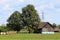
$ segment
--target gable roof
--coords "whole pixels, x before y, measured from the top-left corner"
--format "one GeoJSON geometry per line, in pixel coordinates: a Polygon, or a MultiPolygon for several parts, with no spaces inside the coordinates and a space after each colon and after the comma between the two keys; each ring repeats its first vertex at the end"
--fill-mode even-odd
{"type": "Polygon", "coordinates": [[[46,26],[48,23],[52,28],[52,25],[48,22],[41,22],[39,25],[38,29],[41,28],[42,28],[46,26]]]}

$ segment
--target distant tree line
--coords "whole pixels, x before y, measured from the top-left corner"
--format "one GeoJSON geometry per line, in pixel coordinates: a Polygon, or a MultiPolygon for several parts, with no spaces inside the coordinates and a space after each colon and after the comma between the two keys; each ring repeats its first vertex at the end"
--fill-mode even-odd
{"type": "Polygon", "coordinates": [[[52,26],[53,24],[53,28],[54,28],[58,27],[60,30],[60,24],[56,25],[58,24],[53,23],[52,26]]]}
{"type": "Polygon", "coordinates": [[[8,30],[8,28],[6,26],[2,25],[0,27],[0,32],[7,32],[8,30]]]}

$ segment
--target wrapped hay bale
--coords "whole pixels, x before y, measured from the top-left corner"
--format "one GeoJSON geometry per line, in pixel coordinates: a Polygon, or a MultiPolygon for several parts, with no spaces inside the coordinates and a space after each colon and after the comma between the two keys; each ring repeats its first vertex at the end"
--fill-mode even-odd
{"type": "Polygon", "coordinates": [[[6,35],[6,32],[1,32],[0,34],[2,35],[6,35]]]}

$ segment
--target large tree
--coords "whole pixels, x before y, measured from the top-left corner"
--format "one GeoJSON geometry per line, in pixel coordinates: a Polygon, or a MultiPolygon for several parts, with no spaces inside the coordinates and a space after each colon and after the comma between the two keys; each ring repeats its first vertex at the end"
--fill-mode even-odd
{"type": "Polygon", "coordinates": [[[22,28],[22,20],[21,13],[17,11],[15,11],[9,18],[7,21],[8,23],[7,22],[7,27],[11,30],[17,31],[17,32],[21,30],[22,28]]]}
{"type": "Polygon", "coordinates": [[[38,29],[39,23],[40,23],[40,19],[38,14],[34,6],[30,4],[26,6],[27,7],[22,8],[22,16],[23,14],[22,18],[23,16],[23,21],[25,24],[25,26],[27,26],[29,33],[32,32],[34,32],[34,30],[38,29]]]}

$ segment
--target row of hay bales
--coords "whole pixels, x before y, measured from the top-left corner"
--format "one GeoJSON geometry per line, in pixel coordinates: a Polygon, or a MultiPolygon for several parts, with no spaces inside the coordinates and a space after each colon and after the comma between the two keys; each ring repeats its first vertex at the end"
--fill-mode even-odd
{"type": "Polygon", "coordinates": [[[0,35],[5,35],[16,34],[18,32],[14,31],[9,31],[7,32],[0,32],[0,35]]]}

